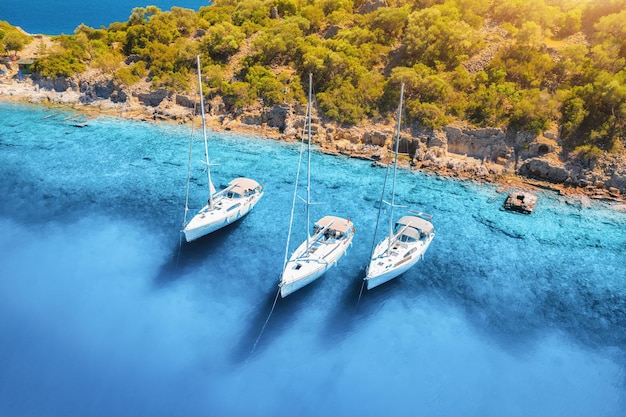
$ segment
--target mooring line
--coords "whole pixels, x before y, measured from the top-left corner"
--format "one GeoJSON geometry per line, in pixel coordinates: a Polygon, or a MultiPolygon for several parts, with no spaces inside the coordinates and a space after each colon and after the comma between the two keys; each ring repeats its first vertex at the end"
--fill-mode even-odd
{"type": "Polygon", "coordinates": [[[179,236],[179,244],[176,261],[176,268],[178,268],[179,264],[180,257],[182,245],[182,232],[179,236]]]}
{"type": "Polygon", "coordinates": [[[280,293],[280,287],[278,290],[275,298],[270,312],[261,330],[261,331],[254,344],[252,350],[250,354],[252,355],[255,351],[259,341],[264,332],[273,312],[277,303],[278,298],[280,293]]]}
{"type": "Polygon", "coordinates": [[[360,301],[363,291],[365,284],[365,280],[363,280],[359,294],[359,296],[357,302],[357,306],[359,305],[360,301]]]}

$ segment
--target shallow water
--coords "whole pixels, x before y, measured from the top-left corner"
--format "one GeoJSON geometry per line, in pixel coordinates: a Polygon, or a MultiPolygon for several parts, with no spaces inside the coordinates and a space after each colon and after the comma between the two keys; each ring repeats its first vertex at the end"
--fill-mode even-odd
{"type": "MultiPolygon", "coordinates": [[[[74,113],[0,102],[0,228],[0,415],[21,416],[321,415],[404,416],[621,416],[625,408],[626,290],[626,215],[597,202],[590,207],[569,203],[551,192],[541,192],[534,214],[526,216],[500,210],[505,197],[494,188],[403,170],[399,175],[398,202],[432,214],[437,234],[423,261],[399,278],[358,297],[372,242],[384,170],[364,161],[313,154],[313,200],[325,203],[313,207],[313,219],[327,213],[351,217],[357,228],[353,246],[337,267],[311,285],[279,302],[262,336],[258,337],[274,301],[285,249],[298,145],[236,134],[210,133],[212,173],[217,186],[241,174],[265,183],[266,195],[249,215],[240,222],[199,241],[179,246],[184,208],[190,126],[145,123],[105,117],[86,119],[74,113]]],[[[204,172],[195,169],[190,206],[198,209],[205,200],[204,172]]]]}

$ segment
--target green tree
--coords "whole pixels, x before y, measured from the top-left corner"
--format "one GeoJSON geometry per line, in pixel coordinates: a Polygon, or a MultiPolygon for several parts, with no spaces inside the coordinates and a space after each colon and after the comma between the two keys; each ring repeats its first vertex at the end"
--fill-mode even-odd
{"type": "Polygon", "coordinates": [[[25,47],[26,43],[26,36],[22,35],[17,32],[12,31],[7,33],[6,33],[2,39],[2,42],[5,50],[9,52],[13,52],[14,56],[25,47]]]}
{"type": "Polygon", "coordinates": [[[499,22],[507,22],[520,29],[525,23],[532,22],[536,23],[546,31],[554,33],[556,27],[556,23],[561,15],[561,11],[558,7],[548,5],[545,0],[505,0],[507,1],[495,2],[492,11],[493,18],[499,22]]]}
{"type": "Polygon", "coordinates": [[[99,69],[102,73],[107,74],[113,74],[119,69],[120,65],[123,60],[123,56],[119,52],[115,51],[108,50],[99,54],[93,61],[91,65],[95,68],[99,69]]]}
{"type": "Polygon", "coordinates": [[[155,6],[149,6],[147,7],[141,7],[133,8],[130,16],[128,22],[129,26],[139,25],[143,25],[147,23],[151,17],[159,14],[163,11],[155,6]]]}
{"type": "Polygon", "coordinates": [[[267,29],[261,33],[254,39],[253,44],[257,60],[266,64],[274,63],[280,65],[289,63],[298,55],[298,47],[300,40],[309,28],[310,22],[302,17],[293,16],[285,18],[272,27],[267,29]]]}
{"type": "Polygon", "coordinates": [[[322,109],[326,116],[337,120],[342,123],[354,124],[359,122],[363,117],[365,113],[358,99],[357,89],[350,82],[338,82],[336,88],[326,90],[317,94],[317,100],[321,109],[322,109]]]}
{"type": "Polygon", "coordinates": [[[409,13],[410,11],[408,7],[394,8],[385,7],[383,8],[379,8],[369,16],[369,28],[376,36],[379,43],[390,45],[402,36],[407,25],[409,13]]]}
{"type": "Polygon", "coordinates": [[[460,20],[460,11],[451,5],[431,7],[411,13],[403,42],[406,47],[408,62],[411,65],[418,62],[422,62],[434,68],[442,67],[448,69],[452,69],[479,50],[482,45],[482,41],[475,29],[465,22],[460,20]]]}
{"type": "Polygon", "coordinates": [[[494,59],[489,66],[493,72],[501,72],[506,74],[506,80],[516,83],[522,89],[550,87],[554,82],[554,70],[556,65],[554,61],[547,53],[544,46],[536,46],[521,44],[517,44],[503,49],[494,59]]]}
{"type": "Polygon", "coordinates": [[[115,73],[115,79],[128,86],[132,86],[138,82],[147,75],[146,63],[143,61],[139,61],[127,67],[119,68],[115,73]]]}
{"type": "Polygon", "coordinates": [[[86,65],[79,59],[70,52],[66,51],[61,51],[63,52],[54,53],[38,59],[33,63],[33,70],[45,78],[68,77],[86,70],[86,65]]]}
{"type": "Polygon", "coordinates": [[[507,123],[507,130],[514,132],[529,132],[538,134],[549,126],[549,121],[555,117],[554,103],[546,92],[536,89],[532,89],[523,91],[512,100],[511,107],[506,115],[507,123]]]}
{"type": "Polygon", "coordinates": [[[171,8],[171,12],[170,14],[172,22],[175,26],[178,33],[182,36],[189,36],[192,32],[198,25],[198,16],[193,10],[174,6],[171,8]]]}
{"type": "Polygon", "coordinates": [[[213,25],[208,29],[201,42],[201,49],[207,52],[211,58],[218,60],[223,61],[238,51],[242,43],[246,37],[239,27],[235,26],[229,22],[224,22],[213,25]]]}
{"type": "Polygon", "coordinates": [[[334,50],[356,58],[360,61],[361,65],[367,68],[376,66],[381,64],[381,57],[387,56],[389,51],[389,47],[379,43],[376,34],[370,30],[359,26],[356,26],[349,29],[341,30],[334,38],[327,41],[327,45],[334,50]]]}
{"type": "Polygon", "coordinates": [[[309,34],[315,33],[320,31],[326,27],[328,23],[326,20],[324,13],[321,9],[313,5],[308,5],[301,8],[300,15],[309,21],[310,25],[309,34]]]}
{"type": "Polygon", "coordinates": [[[243,2],[245,1],[238,2],[232,16],[232,21],[236,26],[240,26],[249,35],[268,25],[270,18],[270,9],[273,5],[271,1],[265,0],[250,0],[243,2]]]}
{"type": "Polygon", "coordinates": [[[245,77],[245,81],[249,84],[249,94],[251,98],[259,98],[263,100],[263,104],[270,106],[283,103],[285,98],[284,89],[285,87],[269,69],[259,65],[256,65],[249,69],[245,77]]]}
{"type": "Polygon", "coordinates": [[[482,73],[478,73],[474,76],[480,80],[468,96],[469,98],[466,113],[469,120],[473,123],[480,126],[504,127],[507,113],[511,110],[513,102],[519,92],[518,88],[514,83],[508,82],[490,83],[484,81],[486,74],[482,73]]]}
{"type": "Polygon", "coordinates": [[[573,87],[562,100],[563,104],[561,114],[562,136],[567,146],[571,148],[582,145],[594,145],[611,152],[626,134],[626,70],[622,70],[618,74],[614,75],[604,71],[600,71],[595,74],[593,81],[583,85],[573,87]]]}
{"type": "Polygon", "coordinates": [[[450,117],[446,115],[445,111],[435,104],[431,103],[425,103],[418,100],[409,100],[406,102],[407,120],[408,122],[416,121],[422,126],[426,128],[435,130],[440,129],[446,125],[451,121],[450,117]]]}

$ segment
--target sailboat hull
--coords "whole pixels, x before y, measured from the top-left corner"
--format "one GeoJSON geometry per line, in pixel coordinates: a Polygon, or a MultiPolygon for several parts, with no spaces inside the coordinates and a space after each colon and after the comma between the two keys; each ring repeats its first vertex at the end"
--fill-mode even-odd
{"type": "Polygon", "coordinates": [[[287,296],[309,284],[321,277],[332,265],[327,265],[315,269],[309,268],[309,273],[301,277],[289,282],[284,284],[280,287],[281,297],[283,298],[287,296]]]}
{"type": "Polygon", "coordinates": [[[435,234],[431,234],[425,239],[410,243],[396,242],[392,244],[392,249],[388,250],[389,244],[389,237],[382,241],[375,249],[372,258],[368,267],[365,279],[367,290],[371,289],[387,282],[397,277],[405,272],[415,265],[423,257],[435,234]]]}
{"type": "Polygon", "coordinates": [[[334,239],[326,240],[321,238],[321,235],[316,235],[301,244],[295,251],[286,265],[281,278],[280,291],[283,298],[307,285],[321,277],[326,271],[334,266],[352,244],[353,234],[352,224],[349,222],[349,229],[341,239],[334,239]]]}
{"type": "Polygon", "coordinates": [[[232,198],[224,197],[214,202],[214,208],[212,209],[207,205],[200,210],[192,219],[183,230],[187,242],[193,241],[209,234],[239,220],[249,213],[264,194],[260,192],[251,196],[238,198],[232,198]]]}

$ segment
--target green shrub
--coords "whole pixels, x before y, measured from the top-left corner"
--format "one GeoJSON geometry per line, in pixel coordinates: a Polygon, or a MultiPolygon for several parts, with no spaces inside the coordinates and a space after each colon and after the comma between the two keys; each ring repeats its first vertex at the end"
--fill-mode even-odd
{"type": "Polygon", "coordinates": [[[33,64],[33,71],[46,78],[69,77],[86,70],[86,65],[71,53],[66,51],[62,51],[64,52],[54,53],[38,59],[33,64]]]}
{"type": "Polygon", "coordinates": [[[140,61],[133,64],[128,67],[124,67],[119,69],[115,72],[115,78],[119,81],[128,86],[132,86],[138,82],[147,75],[146,64],[144,61],[140,61]]]}
{"type": "Polygon", "coordinates": [[[574,154],[577,159],[583,163],[588,166],[593,167],[598,160],[603,156],[604,153],[598,146],[588,144],[579,146],[574,149],[574,154]]]}

